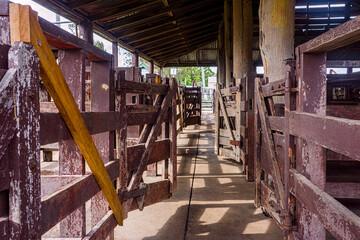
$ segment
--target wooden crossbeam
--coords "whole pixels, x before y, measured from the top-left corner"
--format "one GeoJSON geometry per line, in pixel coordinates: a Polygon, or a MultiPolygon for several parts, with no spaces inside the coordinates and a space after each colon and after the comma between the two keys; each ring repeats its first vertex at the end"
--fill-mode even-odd
{"type": "MultiPolygon", "coordinates": [[[[223,99],[221,93],[218,88],[216,90],[218,98],[220,104],[220,108],[222,112],[224,117],[225,123],[227,126],[227,130],[229,134],[230,141],[235,141],[235,138],[233,133],[231,129],[230,121],[227,113],[223,99]]],[[[236,151],[236,147],[233,145],[232,144],[232,148],[234,152],[236,151]]]]}
{"type": "Polygon", "coordinates": [[[279,201],[281,207],[284,209],[284,197],[285,195],[284,190],[284,186],[281,177],[280,169],[275,151],[275,147],[269,121],[264,98],[262,93],[262,89],[260,83],[260,79],[257,79],[257,84],[255,87],[255,94],[256,104],[258,109],[258,113],[260,117],[261,124],[269,151],[272,164],[271,166],[275,184],[275,192],[279,201]]]}
{"type": "Polygon", "coordinates": [[[118,4],[112,7],[110,10],[101,12],[92,16],[91,19],[93,21],[109,20],[139,11],[143,11],[144,9],[148,9],[153,8],[157,3],[158,5],[158,1],[150,0],[145,0],[145,1],[139,4],[139,2],[137,1],[127,1],[125,4],[123,3],[118,4]]]}
{"type": "Polygon", "coordinates": [[[12,44],[17,41],[21,41],[29,43],[33,45],[38,55],[40,63],[40,72],[41,78],[51,96],[73,137],[89,166],[93,174],[109,204],[119,225],[123,225],[123,210],[113,184],[90,134],[87,128],[70,90],[59,67],[56,62],[54,55],[40,26],[38,20],[37,12],[32,11],[30,7],[12,3],[9,5],[10,19],[10,26],[11,40],[12,44]]]}
{"type": "Polygon", "coordinates": [[[147,12],[142,10],[142,14],[137,14],[122,18],[118,20],[113,21],[109,24],[105,24],[105,30],[109,31],[126,28],[130,26],[142,26],[142,24],[147,24],[154,19],[162,15],[164,15],[172,11],[176,10],[177,13],[181,13],[182,14],[199,9],[204,7],[204,4],[209,4],[209,0],[203,0],[188,4],[184,7],[182,2],[176,2],[171,6],[163,8],[157,11],[152,11],[150,16],[145,16],[143,15],[147,12]]]}

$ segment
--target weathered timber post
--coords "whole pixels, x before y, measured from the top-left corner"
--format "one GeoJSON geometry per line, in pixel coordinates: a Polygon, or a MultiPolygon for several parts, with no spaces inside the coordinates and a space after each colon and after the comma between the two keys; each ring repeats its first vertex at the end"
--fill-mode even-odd
{"type": "Polygon", "coordinates": [[[133,54],[132,52],[132,67],[138,67],[139,65],[139,54],[138,52],[134,52],[133,54]]]}
{"type": "Polygon", "coordinates": [[[80,23],[80,34],[81,34],[83,39],[88,42],[92,44],[94,43],[93,36],[93,24],[91,22],[85,21],[80,23]]]}
{"type": "MultiPolygon", "coordinates": [[[[252,50],[253,28],[252,3],[252,0],[233,0],[233,72],[237,87],[241,84],[241,78],[246,74],[252,72],[252,50]]],[[[240,109],[241,101],[241,92],[236,92],[236,106],[237,110],[235,120],[236,124],[236,140],[241,141],[241,134],[240,130],[242,125],[246,125],[245,123],[241,123],[241,119],[245,119],[240,116],[245,112],[242,113],[240,109]]],[[[243,158],[244,169],[246,172],[247,179],[251,181],[253,180],[253,168],[250,169],[251,173],[246,170],[245,162],[254,161],[253,160],[253,152],[250,148],[248,152],[248,161],[243,158]]],[[[236,146],[236,160],[240,163],[240,146],[236,146]]],[[[253,128],[247,128],[251,131],[253,128]]],[[[245,88],[243,93],[246,93],[245,88]]]]}
{"type": "MultiPolygon", "coordinates": [[[[299,89],[296,110],[301,112],[314,113],[320,115],[326,115],[326,84],[327,80],[326,71],[326,53],[301,53],[299,49],[297,56],[297,68],[296,73],[299,89]]],[[[325,189],[326,179],[326,157],[324,149],[319,146],[301,139],[302,138],[297,138],[296,143],[296,169],[305,176],[306,176],[318,187],[323,190],[325,189]]],[[[326,240],[326,232],[323,226],[313,213],[306,209],[307,208],[298,201],[296,207],[299,227],[299,231],[302,235],[304,239],[309,239],[326,240]]]]}
{"type": "MultiPolygon", "coordinates": [[[[65,78],[76,103],[80,111],[85,111],[85,60],[86,56],[84,50],[59,50],[58,55],[59,66],[65,78]]],[[[66,141],[59,142],[59,175],[81,175],[85,174],[85,162],[81,153],[74,140],[70,140],[66,141]]],[[[72,213],[62,221],[60,223],[60,237],[83,237],[86,233],[86,213],[85,204],[72,213]]]]}
{"type": "Polygon", "coordinates": [[[112,42],[112,50],[113,60],[114,58],[113,63],[113,67],[116,68],[118,67],[118,46],[117,42],[112,42]]]}
{"type": "Polygon", "coordinates": [[[150,61],[149,73],[152,74],[154,73],[154,62],[152,61],[150,61]]]}
{"type": "MultiPolygon", "coordinates": [[[[114,85],[113,62],[90,62],[90,71],[92,83],[91,84],[91,111],[98,112],[115,111],[114,85]]],[[[115,132],[105,132],[93,136],[94,141],[103,162],[106,163],[113,159],[114,159],[114,154],[115,132]]],[[[91,199],[91,227],[93,227],[108,213],[109,207],[108,203],[102,192],[100,192],[91,199]]],[[[84,36],[87,36],[86,40],[92,43],[93,29],[92,23],[91,25],[86,25],[84,36]]],[[[107,240],[114,239],[114,231],[112,230],[108,235],[107,240]]]]}
{"type": "Polygon", "coordinates": [[[9,1],[7,0],[0,0],[0,28],[2,31],[2,33],[0,37],[0,44],[10,44],[10,35],[9,16],[9,9],[8,4],[9,6],[9,1]]]}
{"type": "Polygon", "coordinates": [[[285,76],[285,69],[284,67],[286,59],[294,59],[294,49],[295,9],[295,0],[261,0],[259,10],[259,16],[260,30],[259,41],[261,54],[264,67],[264,77],[268,77],[270,82],[272,82],[281,79],[285,76]]]}
{"type": "MultiPolygon", "coordinates": [[[[220,89],[220,85],[224,86],[225,82],[225,72],[224,41],[224,30],[223,23],[220,23],[219,27],[218,44],[218,49],[217,64],[218,68],[217,73],[217,83],[216,88],[220,89]]],[[[215,90],[215,107],[214,111],[215,115],[215,140],[214,153],[218,155],[219,153],[219,136],[220,130],[219,132],[220,122],[219,100],[218,96],[215,90]]]]}
{"type": "Polygon", "coordinates": [[[230,4],[228,0],[225,0],[224,3],[224,40],[225,60],[225,86],[227,89],[230,85],[232,77],[231,74],[232,70],[231,51],[231,40],[232,42],[231,35],[231,25],[230,18],[231,14],[230,9],[231,9],[230,4]]]}
{"type": "MultiPolygon", "coordinates": [[[[112,62],[91,62],[91,77],[92,81],[91,90],[91,107],[92,111],[105,112],[114,111],[115,107],[114,101],[114,78],[113,71],[112,62]]],[[[106,163],[113,159],[114,159],[114,145],[115,139],[114,132],[107,132],[98,134],[93,137],[101,157],[104,163],[106,163]]],[[[92,200],[92,228],[107,214],[108,210],[108,204],[102,192],[95,196],[92,200]]]]}
{"type": "Polygon", "coordinates": [[[9,168],[11,172],[9,179],[9,227],[8,231],[9,235],[4,237],[8,239],[20,240],[24,239],[41,240],[41,213],[40,209],[41,201],[40,170],[40,140],[39,131],[40,127],[39,84],[39,60],[35,50],[32,45],[21,42],[16,42],[9,50],[9,70],[0,83],[6,84],[6,81],[13,85],[13,91],[14,101],[13,106],[16,123],[14,136],[9,145],[9,168]],[[7,78],[8,74],[10,70],[14,70],[12,78],[7,78]]]}
{"type": "MultiPolygon", "coordinates": [[[[169,169],[169,159],[166,159],[162,161],[162,179],[168,179],[169,175],[168,173],[169,169]]],[[[170,121],[163,123],[162,130],[162,139],[169,138],[170,134],[170,121]]],[[[157,163],[154,164],[150,165],[148,165],[147,170],[155,170],[155,177],[157,173],[157,163]]],[[[163,80],[163,84],[169,84],[169,78],[164,78],[163,80]]],[[[172,116],[172,108],[169,108],[168,112],[168,116],[172,116]]],[[[149,177],[149,172],[148,175],[149,177]]],[[[176,95],[175,96],[176,98],[176,95]]]]}
{"type": "MultiPolygon", "coordinates": [[[[169,134],[168,136],[170,139],[170,156],[169,167],[168,172],[170,180],[170,192],[173,193],[176,191],[177,187],[177,123],[176,110],[177,104],[176,93],[174,92],[171,101],[170,109],[169,113],[171,117],[169,120],[170,122],[169,130],[169,134]]],[[[169,86],[170,88],[172,83],[173,85],[177,86],[176,81],[173,77],[170,81],[172,81],[169,86]]],[[[178,91],[177,87],[173,87],[173,91],[178,91]]]]}
{"type": "Polygon", "coordinates": [[[252,64],[253,66],[252,56],[253,27],[252,1],[253,0],[233,0],[233,74],[236,81],[236,85],[240,84],[240,79],[247,73],[252,71],[252,64]]]}

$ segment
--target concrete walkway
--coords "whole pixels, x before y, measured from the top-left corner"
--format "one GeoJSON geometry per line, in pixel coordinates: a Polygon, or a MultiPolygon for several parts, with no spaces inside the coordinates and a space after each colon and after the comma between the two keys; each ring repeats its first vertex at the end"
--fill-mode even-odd
{"type": "Polygon", "coordinates": [[[115,228],[115,239],[120,240],[193,240],[209,240],[213,239],[220,240],[274,240],[283,239],[282,232],[271,218],[265,217],[260,209],[256,209],[253,204],[254,184],[246,182],[244,176],[240,174],[240,168],[236,162],[213,154],[214,138],[214,116],[209,114],[203,114],[202,126],[191,126],[185,129],[178,139],[178,189],[171,199],[145,208],[142,212],[138,211],[131,212],[124,222],[124,226],[115,228]]]}

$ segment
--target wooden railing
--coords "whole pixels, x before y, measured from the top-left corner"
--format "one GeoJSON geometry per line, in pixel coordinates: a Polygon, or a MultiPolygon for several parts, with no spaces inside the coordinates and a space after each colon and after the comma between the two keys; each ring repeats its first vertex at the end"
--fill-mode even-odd
{"type": "MultiPolygon", "coordinates": [[[[49,237],[92,239],[105,239],[112,234],[113,229],[120,222],[115,220],[114,212],[109,209],[108,200],[104,197],[98,177],[88,169],[82,156],[74,141],[74,133],[62,115],[67,106],[59,110],[49,96],[54,90],[40,84],[38,55],[33,45],[19,41],[11,45],[7,43],[0,46],[1,61],[0,66],[0,128],[2,132],[0,143],[0,239],[45,239],[49,237]],[[60,162],[50,162],[51,166],[46,169],[44,163],[40,161],[40,150],[42,146],[57,143],[60,162]],[[52,228],[60,223],[60,232],[56,235],[52,228]],[[91,232],[86,232],[87,224],[91,226],[91,232]],[[86,218],[90,214],[91,223],[87,223],[86,218]],[[91,208],[85,209],[87,203],[91,203],[91,208]]],[[[126,217],[128,212],[169,198],[176,189],[176,107],[175,79],[164,79],[164,85],[130,81],[125,78],[125,69],[114,69],[111,55],[43,20],[39,20],[50,46],[61,48],[55,51],[61,72],[66,80],[65,85],[71,92],[77,106],[79,114],[99,153],[110,183],[107,187],[115,192],[115,196],[124,209],[122,217],[126,217]],[[162,162],[163,170],[162,178],[158,180],[140,179],[147,165],[162,162]],[[129,105],[125,98],[133,93],[154,95],[154,105],[129,105]],[[127,126],[143,126],[137,142],[128,143],[127,126]]],[[[2,24],[9,24],[9,17],[1,17],[2,24]]],[[[42,38],[40,46],[46,46],[46,41],[42,38]]]]}
{"type": "Polygon", "coordinates": [[[352,36],[360,33],[360,18],[356,18],[302,45],[297,48],[297,61],[288,61],[286,67],[286,75],[284,79],[267,84],[258,78],[256,90],[256,114],[255,125],[256,147],[255,151],[256,159],[256,205],[264,207],[269,214],[273,216],[282,228],[287,239],[307,239],[311,236],[317,239],[326,239],[326,230],[332,234],[336,239],[357,239],[360,234],[360,217],[355,214],[356,210],[341,199],[359,199],[359,192],[360,186],[356,175],[350,173],[358,168],[358,164],[351,165],[355,169],[341,168],[341,164],[350,162],[357,163],[360,159],[359,142],[360,124],[358,120],[326,116],[326,89],[327,85],[326,66],[326,52],[355,41],[352,36]],[[340,168],[334,172],[326,169],[330,162],[334,165],[334,156],[340,168]]]}

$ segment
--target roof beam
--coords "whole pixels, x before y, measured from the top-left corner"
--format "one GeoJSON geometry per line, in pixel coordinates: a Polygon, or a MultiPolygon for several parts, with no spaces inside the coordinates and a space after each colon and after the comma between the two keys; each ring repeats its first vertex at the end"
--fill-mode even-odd
{"type": "Polygon", "coordinates": [[[139,4],[139,2],[137,1],[128,1],[128,4],[124,5],[125,4],[119,4],[112,7],[112,8],[98,14],[94,14],[91,18],[92,21],[110,20],[111,19],[119,17],[138,11],[145,9],[150,9],[148,8],[154,7],[154,5],[159,3],[159,0],[148,0],[143,3],[144,4],[139,4]]]}
{"type": "MultiPolygon", "coordinates": [[[[213,28],[211,29],[207,29],[204,31],[202,31],[190,34],[186,36],[187,39],[191,38],[192,41],[208,35],[209,34],[217,34],[217,28],[213,28]]],[[[147,54],[151,55],[152,53],[160,51],[164,49],[172,48],[174,46],[165,41],[163,44],[161,44],[154,46],[150,48],[145,48],[144,51],[147,54]],[[165,45],[169,45],[167,48],[161,47],[165,45]]]]}
{"type": "Polygon", "coordinates": [[[218,24],[216,24],[210,23],[212,24],[208,24],[201,26],[195,27],[184,30],[180,33],[181,32],[178,32],[174,34],[165,36],[164,38],[159,39],[155,38],[154,40],[151,40],[143,44],[139,45],[135,45],[136,48],[140,48],[140,47],[145,48],[147,47],[143,47],[149,45],[154,45],[155,43],[160,41],[160,42],[164,41],[165,43],[165,39],[172,38],[178,35],[181,35],[183,39],[184,38],[184,34],[186,33],[195,31],[199,29],[206,28],[212,26],[217,28],[218,26],[218,24]]]}
{"type": "Polygon", "coordinates": [[[146,24],[147,23],[153,19],[173,11],[184,13],[199,9],[204,7],[204,4],[209,4],[209,0],[202,0],[204,1],[197,2],[193,4],[188,5],[184,7],[180,7],[183,3],[179,1],[180,2],[176,2],[173,6],[164,8],[157,11],[151,13],[151,15],[147,17],[143,17],[144,12],[142,12],[141,16],[140,14],[127,17],[114,21],[109,24],[106,24],[105,29],[110,31],[118,29],[123,29],[129,26],[133,26],[140,25],[144,23],[146,24]]]}
{"type": "Polygon", "coordinates": [[[130,37],[135,36],[141,33],[146,33],[146,32],[155,30],[161,28],[171,25],[175,25],[174,22],[175,21],[171,21],[167,22],[157,25],[154,26],[149,28],[141,29],[137,30],[133,32],[126,33],[123,35],[121,35],[121,38],[126,38],[130,37]]]}
{"type": "Polygon", "coordinates": [[[100,0],[78,0],[74,1],[70,3],[69,2],[69,6],[71,9],[75,9],[83,7],[87,5],[93,4],[102,1],[100,0]]]}
{"type": "MultiPolygon", "coordinates": [[[[180,41],[180,39],[184,39],[181,33],[178,32],[176,33],[164,36],[163,38],[155,38],[152,40],[147,41],[142,44],[136,45],[136,48],[140,50],[140,49],[145,50],[156,48],[156,47],[165,45],[168,43],[172,43],[178,41],[180,41]],[[144,46],[148,46],[149,45],[153,46],[149,48],[148,48],[144,46]],[[176,38],[176,36],[182,36],[181,38],[176,38]],[[169,39],[173,39],[169,41],[166,40],[169,39]]],[[[191,37],[192,35],[196,35],[201,34],[209,30],[207,29],[204,31],[198,31],[194,33],[188,34],[185,36],[191,37]]],[[[191,30],[195,31],[196,30],[200,28],[193,28],[189,30],[191,30]]],[[[218,29],[218,25],[214,25],[215,28],[218,29]]],[[[192,31],[183,31],[183,33],[190,32],[192,31]]],[[[204,26],[207,27],[209,26],[204,26]]]]}
{"type": "Polygon", "coordinates": [[[217,62],[216,61],[212,62],[206,61],[208,62],[182,62],[176,63],[172,62],[168,62],[163,65],[163,67],[191,67],[195,66],[208,67],[215,67],[217,66],[217,62]]]}
{"type": "MultiPolygon", "coordinates": [[[[179,22],[195,17],[192,15],[187,15],[185,16],[177,19],[173,17],[172,17],[168,19],[164,19],[160,20],[161,24],[154,23],[155,26],[151,28],[147,28],[148,23],[132,28],[127,29],[120,37],[125,38],[136,35],[145,31],[153,30],[154,29],[163,27],[171,24],[179,26],[179,22]],[[143,29],[146,28],[145,30],[143,29]]],[[[200,21],[207,21],[201,17],[205,16],[211,16],[207,19],[211,19],[214,18],[215,14],[211,14],[221,9],[218,7],[216,8],[211,8],[210,10],[201,12],[201,13],[196,14],[197,20],[200,21]]]]}
{"type": "Polygon", "coordinates": [[[187,49],[186,51],[182,50],[175,51],[171,52],[169,52],[161,57],[157,58],[159,61],[160,62],[164,62],[168,60],[174,59],[184,55],[192,52],[200,48],[203,46],[215,41],[217,40],[214,38],[209,38],[207,39],[202,40],[204,41],[199,42],[191,48],[187,49]]]}
{"type": "MultiPolygon", "coordinates": [[[[205,41],[206,38],[206,41],[213,36],[215,35],[213,34],[207,34],[202,37],[197,39],[190,43],[194,45],[195,45],[199,43],[200,42],[201,42],[205,41]]],[[[167,52],[169,52],[169,50],[162,50],[164,51],[159,51],[154,54],[151,54],[152,57],[156,57],[163,54],[167,52]]],[[[170,50],[184,49],[189,47],[189,45],[183,45],[181,46],[175,47],[173,46],[174,47],[170,50]]]]}
{"type": "Polygon", "coordinates": [[[128,41],[128,44],[131,44],[143,41],[149,39],[166,34],[172,32],[176,31],[180,31],[180,33],[197,29],[205,28],[212,25],[217,25],[217,21],[219,18],[219,16],[213,15],[209,18],[207,18],[199,21],[186,24],[167,30],[150,35],[149,34],[145,34],[142,36],[138,36],[136,39],[128,41]],[[214,19],[214,21],[207,24],[196,27],[193,27],[199,24],[207,21],[211,19],[214,19]],[[183,28],[187,27],[186,28],[186,29],[183,28]]]}

